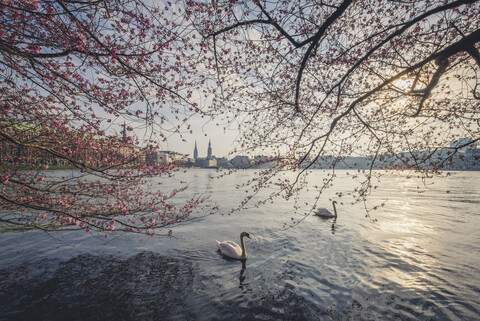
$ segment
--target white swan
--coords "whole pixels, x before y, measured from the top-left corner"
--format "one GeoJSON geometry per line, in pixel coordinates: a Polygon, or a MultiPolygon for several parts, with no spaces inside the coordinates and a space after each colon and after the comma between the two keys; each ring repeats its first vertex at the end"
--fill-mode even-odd
{"type": "Polygon", "coordinates": [[[236,243],[232,241],[226,241],[222,242],[216,241],[219,250],[222,255],[235,259],[244,260],[248,259],[247,258],[247,254],[244,241],[244,237],[250,238],[249,234],[246,232],[241,232],[240,237],[241,247],[236,243]]]}
{"type": "Polygon", "coordinates": [[[337,217],[337,213],[336,206],[334,206],[338,203],[334,200],[332,203],[334,211],[334,214],[333,214],[328,210],[325,208],[319,208],[315,213],[315,215],[326,218],[335,218],[337,217]]]}

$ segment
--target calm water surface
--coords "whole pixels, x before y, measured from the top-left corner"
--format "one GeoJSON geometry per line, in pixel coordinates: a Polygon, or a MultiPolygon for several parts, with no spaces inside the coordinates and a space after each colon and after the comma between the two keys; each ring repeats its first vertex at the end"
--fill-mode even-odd
{"type": "MultiPolygon", "coordinates": [[[[66,232],[49,235],[39,232],[0,234],[0,320],[480,320],[480,172],[457,172],[451,177],[430,179],[425,186],[420,178],[403,175],[385,175],[371,196],[369,206],[377,205],[386,200],[387,204],[373,213],[376,223],[366,217],[363,204],[351,205],[347,197],[337,198],[339,215],[336,221],[310,216],[294,228],[284,228],[284,224],[303,217],[291,209],[316,195],[308,190],[289,202],[281,201],[229,215],[229,209],[237,206],[246,193],[235,188],[237,184],[252,176],[254,171],[243,171],[221,179],[208,179],[213,171],[196,169],[182,175],[181,179],[190,183],[189,193],[205,193],[222,206],[222,212],[195,223],[177,226],[174,230],[174,238],[122,235],[105,239],[82,232],[66,232]],[[249,256],[246,264],[221,257],[216,250],[215,240],[236,239],[242,230],[249,231],[253,239],[245,241],[249,256]]],[[[330,208],[329,198],[336,192],[347,192],[353,185],[351,175],[338,171],[335,186],[320,199],[318,206],[330,208]]],[[[315,171],[310,176],[311,184],[326,177],[327,172],[315,171]]]]}

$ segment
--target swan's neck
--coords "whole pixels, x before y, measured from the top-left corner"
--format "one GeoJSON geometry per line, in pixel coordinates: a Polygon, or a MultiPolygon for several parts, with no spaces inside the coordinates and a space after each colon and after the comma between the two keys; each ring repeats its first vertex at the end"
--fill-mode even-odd
{"type": "Polygon", "coordinates": [[[332,205],[333,205],[334,213],[335,217],[337,217],[337,212],[335,202],[333,202],[332,205]]]}
{"type": "Polygon", "coordinates": [[[245,245],[244,236],[242,235],[240,239],[242,252],[242,255],[241,255],[243,259],[246,259],[247,257],[247,253],[245,245]]]}

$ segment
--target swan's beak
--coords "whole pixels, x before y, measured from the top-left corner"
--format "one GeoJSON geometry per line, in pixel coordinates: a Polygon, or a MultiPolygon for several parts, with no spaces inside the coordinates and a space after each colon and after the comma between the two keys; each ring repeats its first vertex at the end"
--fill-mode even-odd
{"type": "Polygon", "coordinates": [[[250,235],[248,234],[245,235],[245,236],[250,239],[250,235]]]}

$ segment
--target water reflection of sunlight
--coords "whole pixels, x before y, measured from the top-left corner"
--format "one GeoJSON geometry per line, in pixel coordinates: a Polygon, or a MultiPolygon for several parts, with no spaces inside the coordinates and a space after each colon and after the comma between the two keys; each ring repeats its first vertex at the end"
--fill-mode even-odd
{"type": "MultiPolygon", "coordinates": [[[[387,232],[399,233],[418,234],[423,234],[432,232],[434,230],[430,227],[425,225],[417,219],[409,217],[403,215],[395,220],[389,221],[381,221],[379,225],[381,230],[387,232]]],[[[404,205],[400,208],[403,210],[407,210],[412,209],[408,205],[404,205]]]]}
{"type": "Polygon", "coordinates": [[[399,212],[393,212],[389,220],[380,220],[379,225],[380,229],[386,234],[387,240],[383,249],[386,253],[385,257],[388,262],[387,269],[383,266],[381,273],[382,277],[403,287],[411,288],[419,290],[426,290],[426,285],[429,278],[429,273],[435,265],[435,260],[429,253],[428,248],[430,236],[435,232],[433,228],[425,224],[419,219],[412,217],[415,213],[412,212],[412,208],[407,200],[403,198],[396,206],[399,212]]]}
{"type": "Polygon", "coordinates": [[[406,238],[396,239],[389,242],[389,249],[395,263],[388,271],[388,275],[386,277],[390,280],[404,287],[413,288],[421,290],[426,290],[425,286],[429,283],[425,281],[429,279],[429,272],[435,263],[433,258],[425,250],[421,245],[418,238],[412,237],[406,238]]]}
{"type": "Polygon", "coordinates": [[[409,211],[413,208],[411,208],[409,203],[407,202],[405,202],[401,207],[400,209],[404,211],[409,211]]]}
{"type": "Polygon", "coordinates": [[[421,214],[423,210],[421,205],[412,197],[412,193],[416,193],[418,182],[414,179],[405,178],[400,184],[401,189],[399,194],[390,203],[392,207],[387,218],[379,221],[379,228],[384,233],[385,241],[383,245],[383,251],[385,251],[385,259],[389,262],[381,268],[381,276],[389,281],[397,284],[403,287],[421,290],[426,290],[431,270],[436,266],[436,259],[428,252],[431,245],[429,241],[436,232],[428,221],[423,220],[421,214]]]}
{"type": "Polygon", "coordinates": [[[418,185],[418,181],[415,180],[408,177],[405,177],[405,178],[401,184],[402,190],[403,188],[402,194],[404,195],[409,192],[415,189],[418,185]]]}
{"type": "Polygon", "coordinates": [[[412,272],[408,272],[397,269],[395,269],[391,275],[390,280],[402,286],[402,287],[420,290],[427,290],[425,281],[428,277],[428,274],[425,272],[417,272],[419,271],[412,272]]]}

